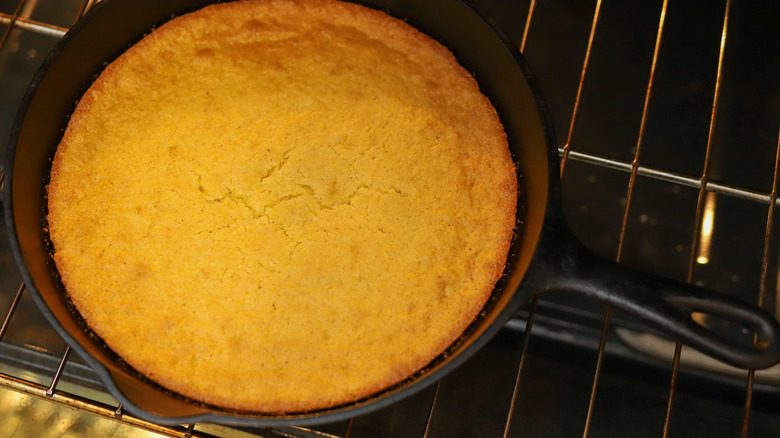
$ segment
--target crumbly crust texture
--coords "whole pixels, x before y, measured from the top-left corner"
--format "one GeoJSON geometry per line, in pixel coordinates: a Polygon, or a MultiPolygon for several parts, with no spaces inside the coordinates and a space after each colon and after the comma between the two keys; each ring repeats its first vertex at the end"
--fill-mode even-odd
{"type": "Polygon", "coordinates": [[[92,329],[127,363],[162,386],[196,400],[230,409],[269,413],[312,411],[358,400],[397,383],[422,368],[457,339],[482,308],[503,271],[515,223],[517,181],[505,134],[493,107],[448,50],[401,21],[362,6],[330,0],[256,0],[213,5],[175,19],[155,30],[107,67],[78,103],[55,157],[49,189],[49,224],[55,260],[71,299],[92,329]]]}

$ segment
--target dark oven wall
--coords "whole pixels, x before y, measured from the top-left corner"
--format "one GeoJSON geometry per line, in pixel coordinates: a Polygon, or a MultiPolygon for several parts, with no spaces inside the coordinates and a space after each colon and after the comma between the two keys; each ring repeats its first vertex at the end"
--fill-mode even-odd
{"type": "MultiPolygon", "coordinates": [[[[660,0],[629,2],[613,0],[480,0],[474,1],[521,50],[535,72],[551,112],[562,161],[563,202],[567,220],[577,237],[594,252],[640,269],[738,296],[777,314],[780,294],[780,231],[777,202],[780,117],[780,2],[765,0],[660,0]]],[[[0,429],[12,419],[20,434],[38,435],[38,423],[50,434],[55,426],[89,435],[106,421],[124,434],[147,429],[169,436],[489,437],[659,437],[774,437],[780,433],[780,368],[748,373],[724,366],[656,334],[637,321],[594,300],[562,293],[551,293],[529,303],[483,351],[437,385],[379,412],[341,422],[308,428],[238,429],[206,424],[164,427],[139,421],[123,411],[79,357],[71,356],[24,291],[4,237],[0,243],[0,316],[9,315],[0,346],[0,429]],[[64,427],[55,418],[72,418],[64,427]]],[[[0,144],[5,147],[24,90],[49,50],[93,0],[0,0],[0,144]]],[[[717,328],[727,323],[703,316],[700,322],[717,328]]]]}

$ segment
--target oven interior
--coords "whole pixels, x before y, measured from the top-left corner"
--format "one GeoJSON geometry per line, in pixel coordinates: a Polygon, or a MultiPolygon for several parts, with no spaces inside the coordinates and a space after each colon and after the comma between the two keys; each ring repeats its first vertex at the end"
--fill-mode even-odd
{"type": "MultiPolygon", "coordinates": [[[[757,0],[649,0],[631,3],[612,0],[474,0],[519,47],[534,70],[549,105],[559,143],[564,207],[568,223],[582,243],[601,255],[647,271],[732,294],[780,315],[780,209],[777,201],[780,140],[780,3],[757,0]]],[[[780,433],[780,367],[755,372],[732,369],[652,332],[634,319],[589,298],[555,292],[532,299],[483,351],[436,385],[388,408],[346,421],[318,426],[250,429],[199,423],[170,427],[145,422],[127,413],[107,392],[94,373],[49,327],[22,286],[5,237],[0,246],[0,435],[41,436],[112,434],[116,436],[356,437],[519,436],[527,437],[648,436],[770,437],[780,433]]],[[[0,0],[0,143],[5,147],[23,93],[48,51],[94,0],[0,0]]],[[[718,326],[727,323],[709,318],[701,323],[718,326]]]]}

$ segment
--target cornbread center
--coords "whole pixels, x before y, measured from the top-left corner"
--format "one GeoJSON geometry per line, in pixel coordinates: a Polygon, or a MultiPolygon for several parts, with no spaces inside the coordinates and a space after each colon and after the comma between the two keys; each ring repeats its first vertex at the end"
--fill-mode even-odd
{"type": "Polygon", "coordinates": [[[78,103],[54,159],[49,188],[48,220],[55,261],[69,297],[92,330],[134,369],[168,389],[195,400],[228,409],[272,413],[311,411],[354,401],[385,389],[413,374],[453,344],[480,311],[503,271],[515,223],[517,182],[504,131],[492,105],[448,50],[403,22],[365,7],[328,0],[259,0],[214,5],[177,18],[159,27],[109,65],[78,103]]]}

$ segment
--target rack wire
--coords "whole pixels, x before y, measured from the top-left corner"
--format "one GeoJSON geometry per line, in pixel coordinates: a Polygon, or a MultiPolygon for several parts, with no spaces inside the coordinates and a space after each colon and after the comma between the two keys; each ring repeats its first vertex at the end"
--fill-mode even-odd
{"type": "MultiPolygon", "coordinates": [[[[778,246],[775,235],[775,208],[780,204],[778,198],[780,155],[780,132],[775,155],[771,188],[768,192],[715,180],[711,173],[711,154],[721,103],[722,75],[731,19],[732,0],[726,0],[723,11],[720,40],[703,168],[698,176],[658,168],[644,164],[644,138],[649,106],[654,96],[657,61],[663,54],[665,24],[670,4],[677,0],[662,0],[658,14],[652,57],[649,66],[639,129],[631,160],[613,157],[578,149],[574,134],[582,109],[580,104],[586,80],[591,72],[589,64],[605,5],[610,0],[595,0],[578,83],[564,143],[559,148],[562,178],[566,178],[573,161],[615,171],[628,177],[614,260],[623,263],[627,228],[635,203],[637,181],[641,177],[666,182],[696,190],[695,227],[690,244],[685,280],[692,283],[703,229],[706,225],[707,199],[714,194],[751,202],[766,208],[760,278],[757,305],[766,307],[769,297],[768,287],[772,273],[773,249],[778,246]]],[[[171,427],[149,423],[126,413],[122,406],[83,396],[60,388],[60,381],[71,359],[69,346],[59,358],[57,367],[46,385],[11,373],[0,373],[0,386],[21,393],[165,436],[176,437],[209,437],[239,433],[252,436],[315,437],[349,437],[353,434],[355,419],[338,428],[322,430],[292,427],[257,430],[210,429],[209,425],[193,424],[171,427]]],[[[520,321],[522,326],[514,379],[506,382],[512,389],[500,430],[503,437],[514,436],[513,419],[523,407],[518,405],[532,355],[529,346],[538,341],[537,321],[544,318],[541,300],[533,297],[520,321]]],[[[581,423],[579,435],[585,438],[591,435],[605,359],[613,343],[613,309],[607,304],[603,309],[586,409],[584,418],[570,420],[581,423]]],[[[59,38],[67,31],[66,27],[32,19],[22,12],[34,9],[36,0],[21,0],[11,14],[0,11],[0,26],[5,25],[0,42],[0,55],[14,31],[27,32],[59,38]]],[[[668,371],[666,404],[660,434],[664,437],[670,436],[680,373],[684,371],[683,346],[677,342],[668,371]]],[[[440,381],[423,399],[424,423],[421,434],[426,438],[437,434],[434,423],[443,399],[444,390],[440,381]]],[[[743,412],[738,437],[749,437],[756,375],[751,369],[742,382],[744,389],[743,412]]],[[[515,17],[516,23],[524,22],[518,45],[521,51],[525,51],[530,29],[534,27],[538,5],[536,0],[529,1],[524,17],[515,17]]],[[[22,284],[12,299],[0,331],[0,344],[4,340],[24,291],[22,284]]],[[[94,5],[94,0],[82,1],[76,15],[80,16],[94,5]]]]}

